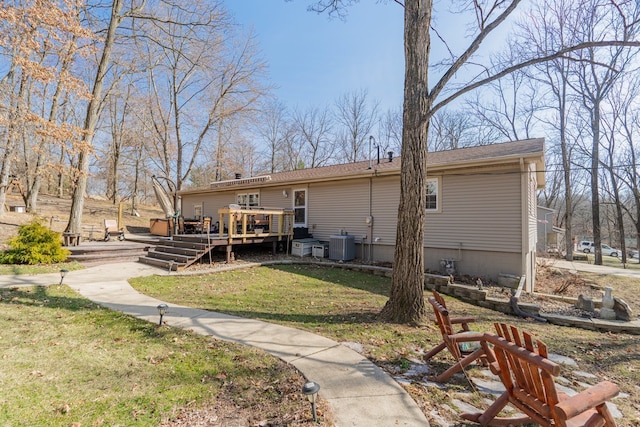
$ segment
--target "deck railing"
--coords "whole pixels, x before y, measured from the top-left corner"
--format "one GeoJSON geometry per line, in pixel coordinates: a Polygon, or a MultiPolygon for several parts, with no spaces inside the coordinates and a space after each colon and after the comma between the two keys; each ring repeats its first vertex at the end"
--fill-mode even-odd
{"type": "Polygon", "coordinates": [[[261,209],[251,209],[231,207],[226,207],[218,210],[219,218],[218,233],[220,238],[228,238],[229,242],[235,239],[243,239],[244,242],[248,238],[277,236],[278,241],[288,238],[290,240],[293,236],[293,227],[294,211],[290,209],[267,208],[261,209]]]}

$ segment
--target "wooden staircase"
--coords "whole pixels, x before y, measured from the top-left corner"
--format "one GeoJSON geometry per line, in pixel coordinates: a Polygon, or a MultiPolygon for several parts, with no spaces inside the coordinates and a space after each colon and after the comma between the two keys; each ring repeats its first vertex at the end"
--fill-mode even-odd
{"type": "Polygon", "coordinates": [[[69,261],[75,261],[85,265],[137,261],[141,256],[145,256],[148,250],[153,246],[154,242],[141,243],[126,241],[116,241],[106,242],[102,241],[88,242],[83,241],[80,245],[66,247],[71,251],[71,255],[66,259],[69,261]]]}
{"type": "Polygon", "coordinates": [[[198,261],[211,252],[217,246],[226,246],[226,240],[214,239],[209,238],[205,235],[175,235],[172,240],[163,240],[150,249],[146,255],[139,258],[138,261],[145,264],[152,265],[174,271],[179,271],[184,269],[198,261]]]}

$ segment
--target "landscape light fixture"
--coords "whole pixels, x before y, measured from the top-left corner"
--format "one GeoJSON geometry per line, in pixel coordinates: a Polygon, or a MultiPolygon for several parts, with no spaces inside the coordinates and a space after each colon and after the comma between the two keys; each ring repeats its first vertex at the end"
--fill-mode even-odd
{"type": "Polygon", "coordinates": [[[316,401],[317,396],[320,386],[317,382],[310,381],[305,383],[302,389],[302,393],[307,396],[307,398],[311,404],[312,409],[312,413],[314,422],[317,422],[316,401]]]}
{"type": "Polygon", "coordinates": [[[68,272],[68,270],[66,269],[61,269],[60,272],[61,277],[60,284],[61,286],[63,283],[64,278],[68,272]]]}
{"type": "Polygon", "coordinates": [[[157,305],[157,309],[160,317],[159,324],[159,326],[161,326],[163,317],[167,312],[168,310],[168,305],[164,303],[157,305]]]}
{"type": "Polygon", "coordinates": [[[173,269],[174,264],[174,260],[170,260],[169,262],[168,271],[170,275],[173,269]]]}

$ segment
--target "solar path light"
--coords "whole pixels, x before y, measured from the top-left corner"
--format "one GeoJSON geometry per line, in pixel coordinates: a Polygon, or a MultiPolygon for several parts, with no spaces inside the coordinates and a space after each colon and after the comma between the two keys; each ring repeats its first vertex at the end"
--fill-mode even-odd
{"type": "Polygon", "coordinates": [[[163,317],[167,312],[168,310],[168,305],[164,303],[157,305],[157,309],[160,317],[159,324],[157,325],[161,326],[163,317]]]}
{"type": "Polygon", "coordinates": [[[317,382],[310,381],[305,383],[302,389],[302,393],[307,396],[307,398],[311,404],[313,418],[314,422],[317,422],[316,401],[317,396],[320,386],[317,382]]]}
{"type": "Polygon", "coordinates": [[[65,277],[68,272],[68,270],[66,269],[61,269],[60,272],[61,277],[60,284],[61,286],[63,283],[63,281],[65,277]]]}

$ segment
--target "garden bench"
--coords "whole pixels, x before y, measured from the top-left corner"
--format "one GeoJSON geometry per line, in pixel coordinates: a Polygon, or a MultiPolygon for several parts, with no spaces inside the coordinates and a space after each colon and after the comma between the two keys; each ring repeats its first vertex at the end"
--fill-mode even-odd
{"type": "Polygon", "coordinates": [[[462,370],[467,366],[477,360],[486,365],[488,356],[485,350],[480,344],[484,334],[470,331],[468,324],[475,320],[471,317],[462,317],[454,318],[450,317],[444,300],[438,292],[433,291],[433,296],[429,297],[428,301],[432,306],[434,311],[436,322],[440,330],[442,337],[442,342],[425,354],[425,360],[428,360],[446,348],[457,362],[441,374],[432,378],[438,382],[442,382],[446,381],[454,374],[462,370]],[[460,325],[462,330],[455,332],[453,325],[460,325]]]}
{"type": "Polygon", "coordinates": [[[618,386],[612,382],[604,381],[573,396],[560,392],[556,389],[554,378],[560,374],[560,366],[548,359],[547,348],[544,342],[535,339],[528,332],[520,332],[517,328],[501,323],[495,323],[497,335],[488,333],[484,335],[483,347],[494,353],[495,360],[491,365],[491,370],[499,376],[506,390],[483,414],[463,414],[462,418],[479,423],[484,426],[502,426],[533,422],[545,427],[581,427],[594,426],[615,427],[615,422],[606,405],[607,401],[619,394],[618,386]],[[509,420],[496,416],[509,402],[527,416],[509,420]],[[493,346],[490,350],[489,343],[493,346]]]}

